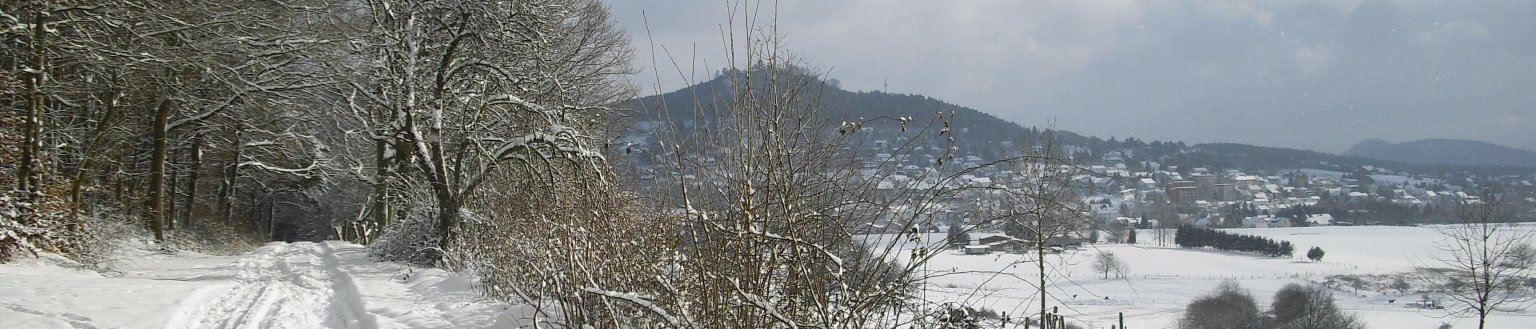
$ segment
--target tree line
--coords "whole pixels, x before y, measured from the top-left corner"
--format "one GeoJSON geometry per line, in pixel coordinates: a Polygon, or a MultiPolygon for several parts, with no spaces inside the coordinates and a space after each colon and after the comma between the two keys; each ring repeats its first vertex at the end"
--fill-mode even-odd
{"type": "Polygon", "coordinates": [[[1235,234],[1208,228],[1191,225],[1181,225],[1175,233],[1175,244],[1185,248],[1195,248],[1212,247],[1218,250],[1245,252],[1274,257],[1290,257],[1293,253],[1295,247],[1288,241],[1277,241],[1269,238],[1240,234],[1235,234]]]}

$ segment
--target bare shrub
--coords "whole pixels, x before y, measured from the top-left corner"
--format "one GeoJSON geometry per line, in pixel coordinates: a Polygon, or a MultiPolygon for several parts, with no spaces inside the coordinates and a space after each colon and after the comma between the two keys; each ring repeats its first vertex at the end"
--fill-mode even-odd
{"type": "Polygon", "coordinates": [[[1319,286],[1304,286],[1292,283],[1287,285],[1277,292],[1271,307],[1271,311],[1273,315],[1273,323],[1270,328],[1300,329],[1305,328],[1330,329],[1364,329],[1364,324],[1360,322],[1356,316],[1343,313],[1336,305],[1330,292],[1319,286]]]}
{"type": "Polygon", "coordinates": [[[1263,328],[1263,321],[1253,297],[1235,282],[1230,280],[1222,282],[1212,294],[1197,299],[1187,306],[1185,314],[1178,323],[1178,327],[1184,329],[1210,329],[1263,328]]]}

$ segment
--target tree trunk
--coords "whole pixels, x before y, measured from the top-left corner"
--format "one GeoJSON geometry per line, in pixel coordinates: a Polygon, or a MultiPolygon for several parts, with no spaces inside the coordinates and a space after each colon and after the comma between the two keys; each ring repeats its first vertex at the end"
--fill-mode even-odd
{"type": "MultiPolygon", "coordinates": [[[[41,142],[42,120],[45,97],[41,89],[45,82],[46,62],[42,44],[47,34],[46,29],[48,14],[40,12],[35,15],[33,37],[31,43],[33,54],[30,77],[26,81],[28,92],[28,108],[26,117],[24,139],[25,144],[22,148],[22,152],[17,174],[18,189],[28,192],[28,201],[35,204],[39,195],[40,186],[38,168],[34,168],[39,161],[39,154],[41,142]]],[[[39,6],[36,10],[43,11],[50,9],[39,6]]]]}
{"type": "Polygon", "coordinates": [[[434,182],[433,184],[438,205],[438,224],[437,228],[440,233],[440,239],[438,245],[445,258],[455,236],[455,230],[459,227],[460,213],[460,201],[451,191],[446,184],[446,182],[434,182]]]}
{"type": "Polygon", "coordinates": [[[72,215],[77,214],[83,206],[83,186],[85,182],[95,170],[96,159],[105,142],[106,132],[114,118],[117,108],[117,98],[115,92],[104,111],[98,120],[94,129],[94,136],[90,145],[88,145],[80,167],[76,172],[75,178],[71,183],[70,197],[72,202],[71,211],[72,215]]]}
{"type": "Polygon", "coordinates": [[[1038,284],[1040,300],[1040,319],[1043,326],[1047,317],[1047,293],[1045,260],[1046,239],[1044,217],[1037,218],[1035,229],[1035,236],[1037,243],[1036,249],[1037,255],[1037,265],[1039,276],[1039,283],[1038,284]]]}
{"type": "Polygon", "coordinates": [[[229,223],[233,222],[232,204],[236,186],[238,169],[239,164],[241,160],[241,153],[242,143],[238,124],[234,132],[232,161],[224,168],[223,179],[220,188],[218,199],[219,205],[219,213],[225,223],[229,223]]]}
{"type": "Polygon", "coordinates": [[[166,223],[166,230],[175,231],[179,212],[177,210],[177,198],[179,191],[179,182],[180,172],[174,164],[180,157],[180,149],[178,148],[171,151],[166,165],[167,167],[169,179],[168,190],[168,194],[165,198],[167,206],[164,216],[166,223]]]}
{"type": "Polygon", "coordinates": [[[267,192],[267,207],[266,221],[268,229],[267,230],[267,235],[270,241],[278,241],[275,219],[275,202],[276,198],[272,192],[267,192]]]}
{"type": "MultiPolygon", "coordinates": [[[[376,157],[375,194],[372,209],[375,224],[378,229],[374,231],[382,232],[384,227],[388,225],[392,216],[388,202],[390,196],[388,183],[390,178],[389,171],[390,166],[389,159],[384,155],[387,150],[388,143],[381,139],[376,141],[376,157]]],[[[372,237],[366,237],[371,240],[372,237]]],[[[399,156],[398,152],[395,156],[399,156]]]]}
{"type": "Polygon", "coordinates": [[[167,137],[166,130],[167,120],[171,111],[170,100],[163,96],[157,107],[154,124],[151,128],[151,133],[154,145],[152,156],[149,181],[149,193],[146,203],[146,215],[157,242],[164,242],[163,203],[167,137]]]}
{"type": "Polygon", "coordinates": [[[187,193],[184,204],[184,225],[190,225],[194,209],[197,188],[202,159],[202,149],[204,140],[200,134],[193,136],[193,142],[190,157],[190,164],[188,181],[187,186],[187,193]]]}

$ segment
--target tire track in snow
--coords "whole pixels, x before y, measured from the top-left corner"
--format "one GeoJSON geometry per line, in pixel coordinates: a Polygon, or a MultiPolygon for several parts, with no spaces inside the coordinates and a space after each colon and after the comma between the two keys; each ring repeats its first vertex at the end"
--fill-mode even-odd
{"type": "Polygon", "coordinates": [[[330,300],[331,314],[335,314],[344,323],[348,325],[344,328],[377,328],[377,324],[373,316],[367,311],[360,292],[352,278],[340,270],[340,259],[336,256],[335,251],[330,242],[321,242],[315,250],[317,256],[322,262],[322,267],[330,278],[332,294],[330,300]]]}
{"type": "Polygon", "coordinates": [[[80,315],[66,312],[62,313],[53,313],[34,309],[19,305],[7,303],[0,303],[0,307],[16,312],[30,314],[59,320],[67,324],[76,329],[97,329],[98,327],[94,326],[91,318],[80,315]]]}
{"type": "Polygon", "coordinates": [[[167,325],[168,329],[191,328],[222,328],[233,329],[258,328],[376,328],[370,315],[362,311],[364,307],[350,278],[336,268],[338,262],[329,245],[302,242],[289,244],[269,243],[234,263],[237,268],[236,281],[233,285],[212,286],[198,291],[185,301],[167,325]]]}

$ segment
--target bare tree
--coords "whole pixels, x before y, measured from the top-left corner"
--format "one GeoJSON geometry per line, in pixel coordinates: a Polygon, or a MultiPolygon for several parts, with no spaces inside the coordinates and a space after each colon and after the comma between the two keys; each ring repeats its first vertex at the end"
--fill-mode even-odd
{"type": "Polygon", "coordinates": [[[1483,201],[1462,203],[1455,211],[1455,219],[1460,222],[1435,228],[1444,238],[1435,245],[1441,252],[1432,257],[1428,263],[1421,265],[1417,272],[1448,295],[1451,301],[1460,306],[1457,311],[1464,314],[1476,314],[1480,328],[1485,328],[1488,314],[1521,310],[1529,307],[1536,294],[1527,282],[1536,275],[1536,259],[1533,255],[1531,245],[1536,239],[1536,228],[1518,224],[1522,211],[1519,207],[1497,200],[1489,194],[1483,201]]]}
{"type": "Polygon", "coordinates": [[[1039,298],[1038,320],[1045,321],[1051,318],[1048,307],[1051,297],[1047,290],[1049,275],[1046,253],[1053,245],[1053,240],[1059,243],[1082,238],[1082,234],[1078,230],[1087,225],[1091,218],[1086,214],[1081,192],[1075,187],[1073,176],[1084,171],[1068,159],[1058,147],[1054,130],[1047,130],[1033,142],[1039,144],[1026,149],[1017,156],[1005,160],[1004,164],[1026,177],[1023,183],[1004,190],[1005,201],[1001,219],[1013,224],[1029,227],[1034,234],[1034,262],[1037,270],[1036,287],[1039,298]]]}
{"type": "MultiPolygon", "coordinates": [[[[677,133],[663,138],[672,159],[663,161],[675,187],[657,197],[665,207],[684,213],[677,252],[688,257],[677,264],[676,282],[665,283],[687,288],[665,290],[660,294],[680,306],[670,314],[686,314],[688,326],[782,328],[805,326],[833,328],[856,328],[882,322],[911,292],[915,267],[890,263],[904,250],[895,246],[917,237],[922,215],[932,203],[931,187],[892,186],[881,194],[874,193],[880,178],[861,176],[858,155],[841,150],[848,140],[821,110],[819,75],[787,61],[777,48],[775,35],[749,36],[747,43],[756,45],[742,62],[755,64],[722,75],[731,96],[696,113],[701,123],[691,128],[676,127],[677,133]],[[875,242],[857,238],[858,232],[876,227],[892,227],[903,236],[875,242]]],[[[920,264],[927,254],[914,254],[912,264],[920,264]]],[[[937,182],[941,177],[919,177],[917,181],[937,182]]]]}
{"type": "Polygon", "coordinates": [[[1112,252],[1105,251],[1097,254],[1094,259],[1092,266],[1095,271],[1102,273],[1102,278],[1108,279],[1112,273],[1118,278],[1123,278],[1128,271],[1128,267],[1123,260],[1114,255],[1112,252]]]}

